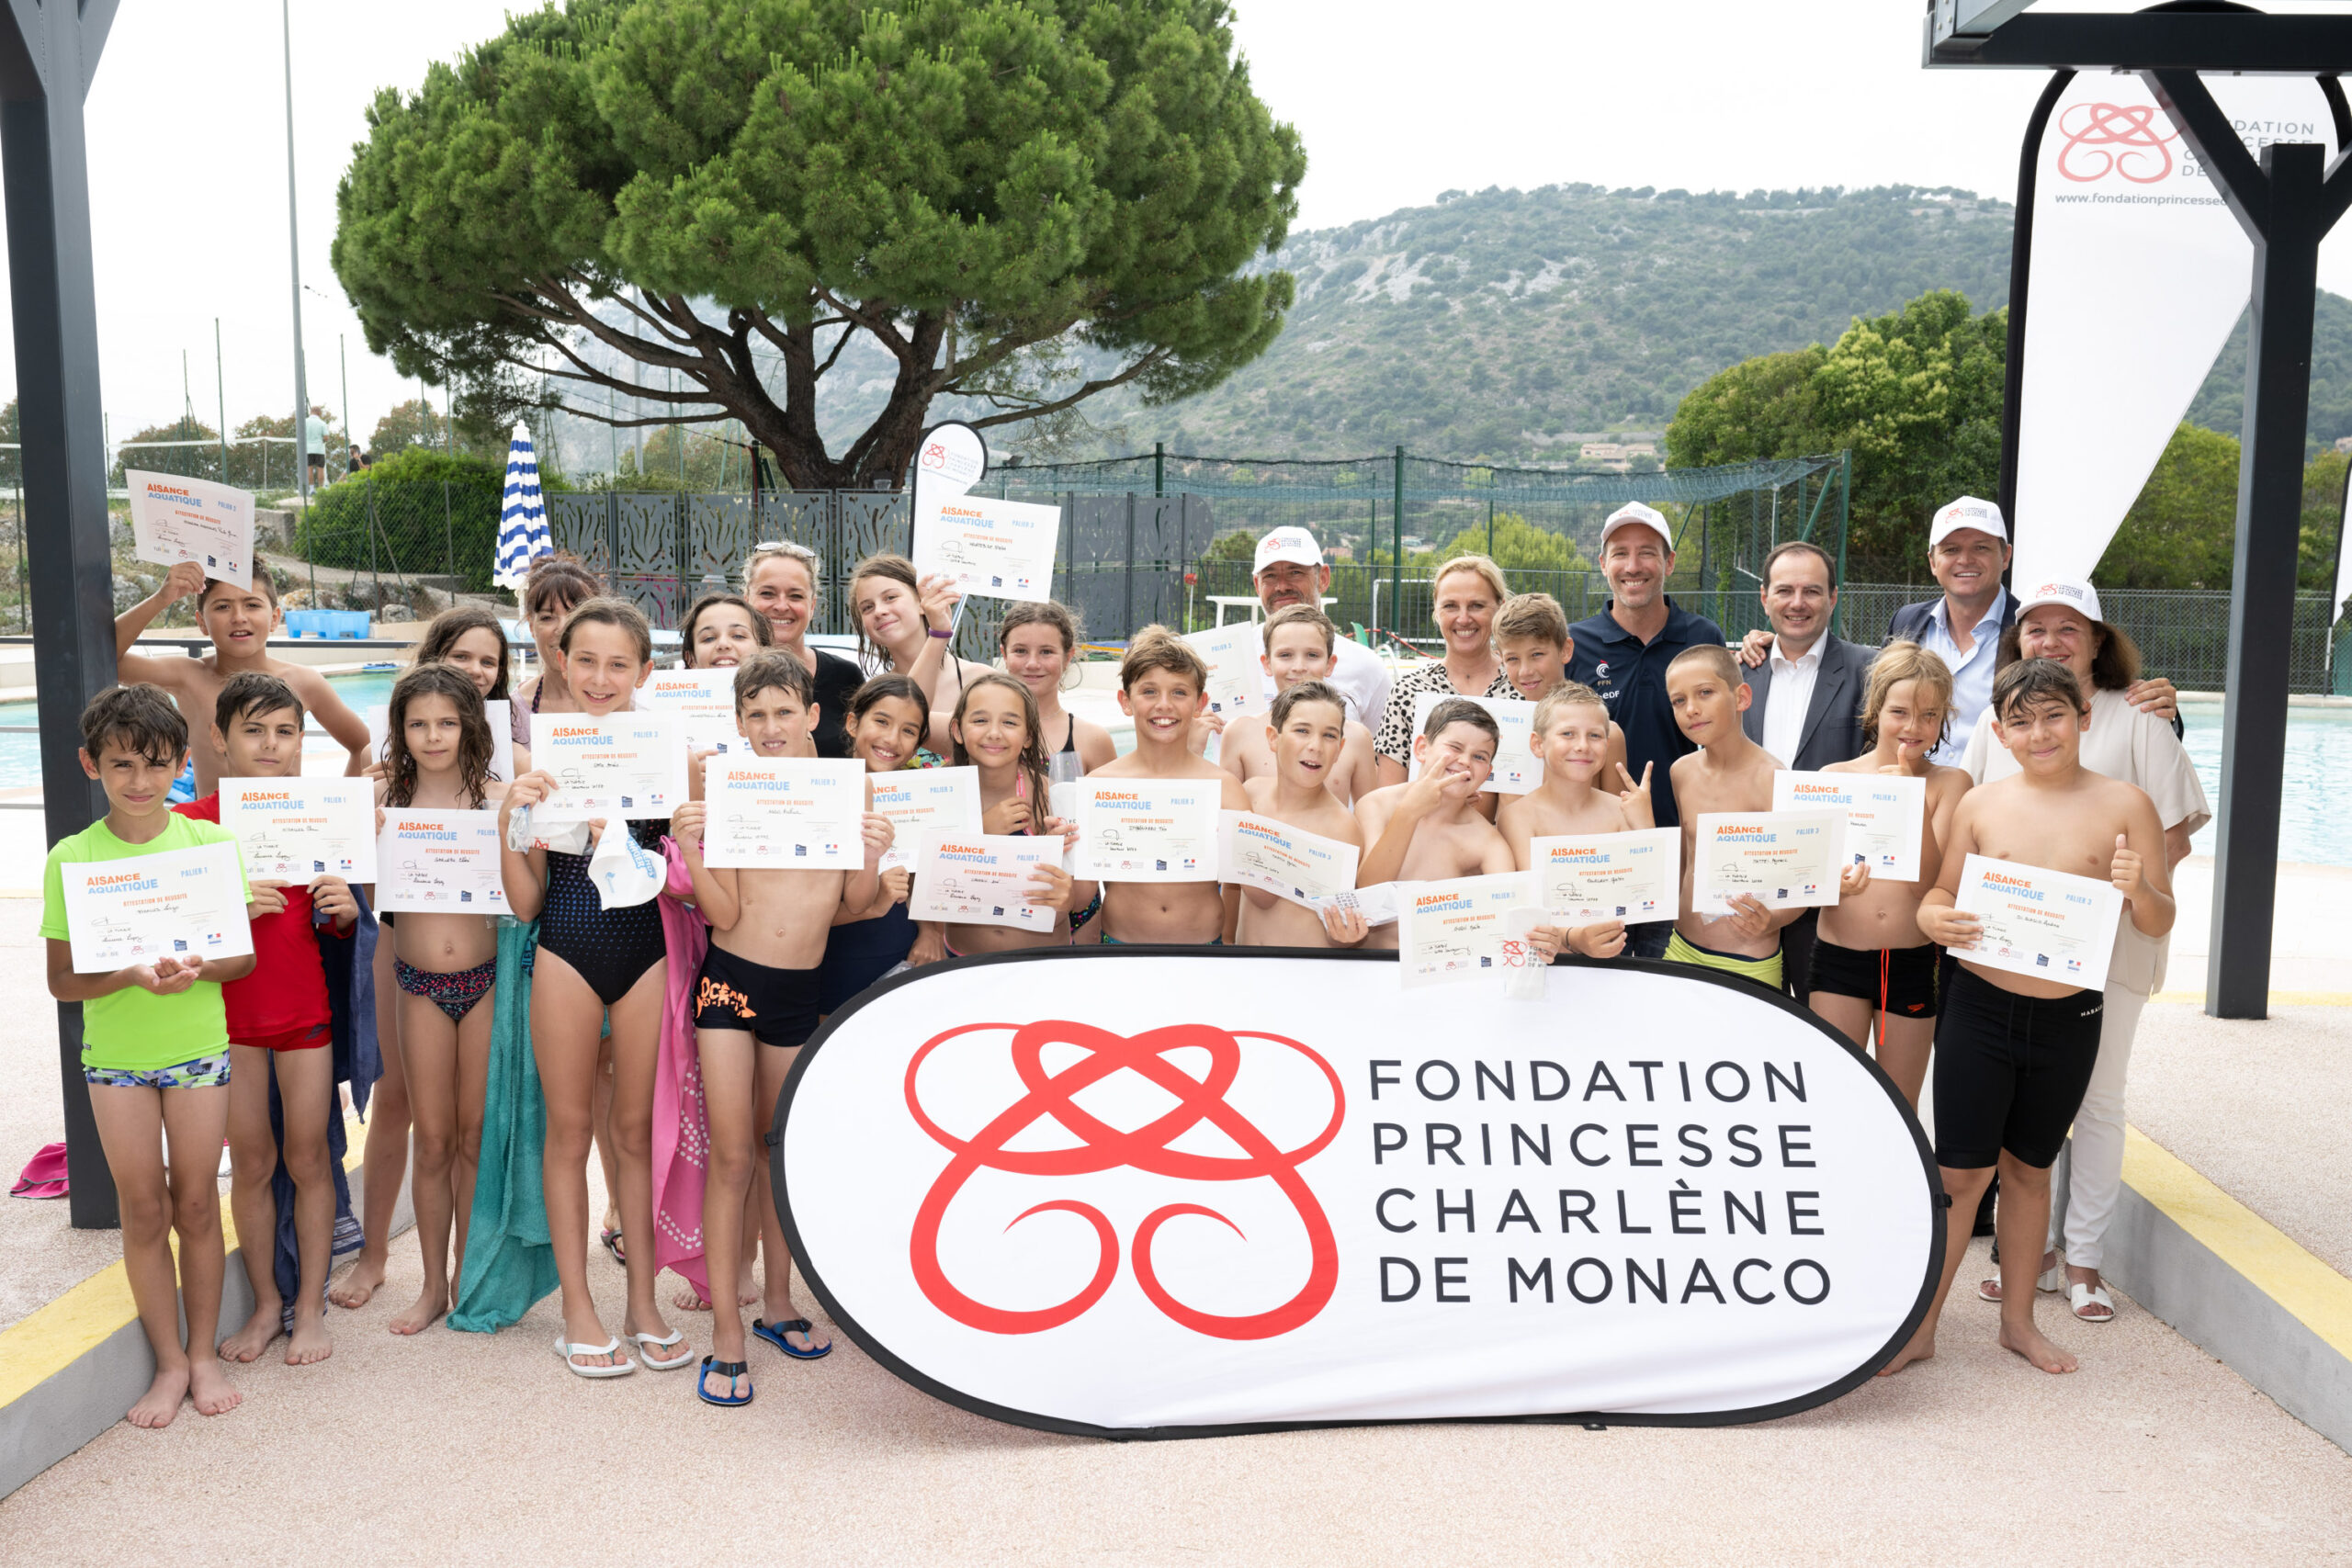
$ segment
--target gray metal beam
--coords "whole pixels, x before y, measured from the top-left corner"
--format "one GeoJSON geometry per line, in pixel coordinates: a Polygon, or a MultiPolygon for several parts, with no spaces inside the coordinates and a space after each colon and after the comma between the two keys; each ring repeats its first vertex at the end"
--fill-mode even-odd
{"type": "Polygon", "coordinates": [[[2011,18],[1982,37],[1956,36],[1938,41],[1931,16],[1922,23],[1923,64],[1928,67],[2109,70],[2177,70],[2312,75],[2352,72],[2352,15],[2273,15],[2256,12],[2139,12],[2103,14],[2028,12],[2011,18]]]}

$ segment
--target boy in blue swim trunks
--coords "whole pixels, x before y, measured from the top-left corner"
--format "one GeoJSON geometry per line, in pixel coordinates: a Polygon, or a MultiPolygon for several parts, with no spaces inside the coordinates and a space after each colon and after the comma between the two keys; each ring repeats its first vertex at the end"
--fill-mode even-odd
{"type": "Polygon", "coordinates": [[[223,828],[173,814],[167,792],[188,758],[187,728],[167,694],[153,685],[115,686],[96,697],[82,716],[82,766],[108,796],[108,816],[52,847],[45,868],[43,919],[49,989],[57,1001],[83,1003],[83,1060],[93,1114],[119,1201],[126,1273],[157,1365],[153,1382],[127,1415],[133,1426],[158,1429],[174,1420],[183,1398],[192,1398],[200,1415],[222,1414],[241,1402],[214,1355],[225,1262],[217,1176],[228,1114],[229,1046],[221,984],[251,973],[254,958],[161,957],[106,973],[75,972],[63,890],[64,864],[122,862],[217,843],[234,842],[223,828]],[[178,1328],[183,1303],[188,1329],[184,1342],[178,1328]],[[178,1234],[178,1276],[169,1236],[178,1234]]]}

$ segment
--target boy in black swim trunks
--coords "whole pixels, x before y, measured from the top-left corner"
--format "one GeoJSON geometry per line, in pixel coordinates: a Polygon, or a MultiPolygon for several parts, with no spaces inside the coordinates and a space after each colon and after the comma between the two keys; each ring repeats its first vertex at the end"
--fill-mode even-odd
{"type": "Polygon", "coordinates": [[[1969,960],[1983,922],[1953,908],[1963,864],[1969,854],[2108,880],[2126,901],[2124,917],[2149,938],[2164,937],[2174,920],[2161,823],[2151,798],[2137,787],[2083,769],[2078,754],[2089,705],[2072,671],[2052,660],[2025,660],[1998,673],[1993,690],[1994,733],[2022,772],[1967,792],[1955,810],[1938,882],[1923,897],[1918,925],[1960,959],[1939,1023],[1934,1061],[1937,1157],[1951,1205],[1942,1280],[1920,1329],[1885,1371],[1933,1356],[1939,1313],[1967,1251],[1978,1199],[1997,1168],[2002,1190],[1997,1220],[2003,1278],[1999,1342],[2046,1372],[2071,1372],[2077,1360],[2040,1334],[2033,1322],[2034,1290],[2048,1223],[2051,1168],[2088,1083],[2099,1047],[2104,995],[2060,982],[1984,967],[1969,960]]]}
{"type": "MultiPolygon", "coordinates": [[[[742,1228],[729,1217],[741,1214],[754,1185],[763,1230],[764,1311],[752,1331],[787,1355],[809,1359],[826,1353],[792,1302],[789,1257],[771,1195],[759,1137],[794,1058],[819,1022],[820,964],[837,909],[862,913],[876,895],[879,860],[892,839],[888,819],[869,812],[865,816],[864,864],[857,871],[710,868],[702,859],[707,805],[695,800],[673,812],[671,829],[691,872],[697,906],[713,928],[707,954],[695,987],[695,1019],[710,1143],[704,1203],[705,1262],[711,1280],[737,1279],[742,1228]]],[[[813,680],[807,668],[786,651],[763,650],[740,664],[735,680],[736,721],[754,757],[795,756],[820,718],[813,680]]],[[[698,1393],[708,1403],[737,1405],[751,1399],[743,1325],[732,1293],[721,1288],[712,1292],[714,1355],[704,1359],[698,1393]]]]}

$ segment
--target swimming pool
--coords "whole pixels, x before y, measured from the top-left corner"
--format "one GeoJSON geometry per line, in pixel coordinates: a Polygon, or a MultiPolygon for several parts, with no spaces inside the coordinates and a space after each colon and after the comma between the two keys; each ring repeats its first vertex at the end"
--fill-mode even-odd
{"type": "MultiPolygon", "coordinates": [[[[2352,775],[2352,709],[2295,707],[2290,711],[2278,855],[2281,862],[2352,867],[2352,821],[2338,793],[2352,775]]],[[[2184,705],[2185,740],[2209,798],[2218,815],[2222,743],[2222,707],[2215,704],[2184,705]]],[[[2194,852],[2210,855],[2215,852],[2215,829],[2211,823],[2192,838],[2194,852]]]]}
{"type": "MultiPolygon", "coordinates": [[[[31,787],[41,784],[38,734],[6,732],[14,726],[30,728],[38,723],[38,705],[33,700],[0,702],[0,789],[31,787]]],[[[387,703],[397,671],[384,670],[328,676],[329,684],[355,711],[387,703]]]]}

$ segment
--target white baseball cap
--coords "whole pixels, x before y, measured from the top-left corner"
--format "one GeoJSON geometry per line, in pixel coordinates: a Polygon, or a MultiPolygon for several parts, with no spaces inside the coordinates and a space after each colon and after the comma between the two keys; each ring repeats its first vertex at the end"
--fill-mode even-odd
{"type": "Polygon", "coordinates": [[[2008,536],[2001,510],[1996,503],[1964,494],[1938,511],[1931,524],[1928,545],[1931,549],[1953,532],[1974,528],[2007,544],[2008,536]]]}
{"type": "Polygon", "coordinates": [[[2095,588],[2087,582],[2069,580],[2054,580],[2039,585],[2020,597],[2018,608],[2019,617],[2037,607],[2052,604],[2062,604],[2077,610],[2092,622],[2104,624],[2099,597],[2095,588]]]}
{"type": "Polygon", "coordinates": [[[1317,544],[1311,533],[1300,528],[1285,527],[1277,529],[1261,537],[1256,547],[1252,574],[1253,578],[1273,562],[1291,562],[1309,567],[1320,567],[1324,562],[1317,544]]]}
{"type": "Polygon", "coordinates": [[[1603,547],[1612,534],[1626,526],[1638,525],[1652,529],[1670,549],[1674,535],[1668,521],[1661,513],[1643,502],[1629,502],[1613,513],[1605,520],[1600,536],[1600,543],[1603,547]]]}

